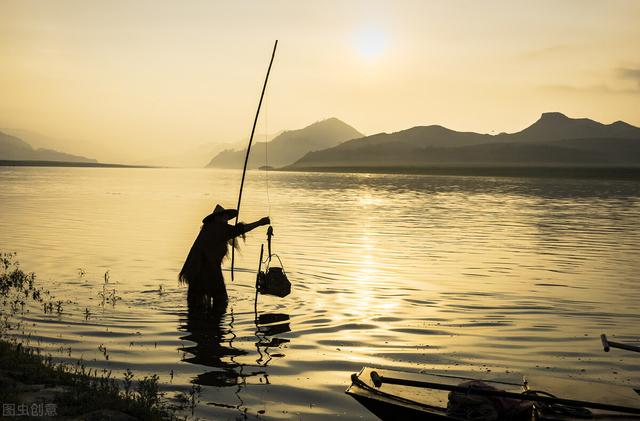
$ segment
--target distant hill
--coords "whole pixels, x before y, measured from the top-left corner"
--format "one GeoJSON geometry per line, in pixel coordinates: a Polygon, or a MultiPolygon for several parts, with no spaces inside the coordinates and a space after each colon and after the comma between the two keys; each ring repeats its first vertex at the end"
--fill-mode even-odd
{"type": "Polygon", "coordinates": [[[332,148],[308,153],[288,168],[294,169],[344,167],[416,167],[434,165],[626,165],[640,165],[640,128],[620,121],[607,125],[588,119],[572,119],[560,113],[544,113],[534,124],[517,133],[493,135],[468,132],[459,132],[438,126],[417,127],[389,134],[383,133],[345,142],[332,148]]]}
{"type": "MultiPolygon", "coordinates": [[[[311,124],[302,129],[283,132],[267,143],[268,165],[272,167],[279,167],[291,164],[302,157],[308,152],[333,147],[349,139],[362,138],[362,134],[352,127],[336,118],[331,118],[311,124]]],[[[226,168],[242,168],[246,153],[246,148],[239,150],[224,150],[211,159],[207,167],[226,168]]],[[[265,142],[257,142],[252,145],[248,168],[257,168],[263,166],[267,163],[265,159],[265,142]]]]}
{"type": "Polygon", "coordinates": [[[517,133],[509,135],[498,135],[498,137],[512,138],[512,140],[523,141],[544,142],[567,139],[610,138],[640,139],[640,128],[631,125],[621,121],[606,125],[587,118],[570,118],[563,114],[558,112],[548,112],[542,114],[539,120],[525,129],[517,133]]]}
{"type": "Polygon", "coordinates": [[[157,168],[154,167],[138,165],[118,164],[94,162],[81,162],[59,161],[28,160],[27,160],[0,160],[0,166],[5,167],[71,167],[94,168],[157,168]]]}
{"type": "MultiPolygon", "coordinates": [[[[175,150],[172,154],[167,154],[154,156],[150,156],[138,163],[146,165],[160,165],[168,167],[197,168],[205,167],[211,161],[211,157],[216,155],[225,150],[238,150],[245,146],[248,142],[248,138],[233,142],[217,142],[213,141],[200,144],[194,147],[187,147],[175,150]]],[[[271,140],[283,132],[279,132],[272,134],[256,134],[254,139],[271,140]]]]}
{"type": "Polygon", "coordinates": [[[51,161],[72,162],[97,163],[96,160],[84,157],[61,152],[54,150],[41,148],[35,149],[28,143],[17,137],[1,132],[0,133],[0,160],[17,161],[51,161]]]}

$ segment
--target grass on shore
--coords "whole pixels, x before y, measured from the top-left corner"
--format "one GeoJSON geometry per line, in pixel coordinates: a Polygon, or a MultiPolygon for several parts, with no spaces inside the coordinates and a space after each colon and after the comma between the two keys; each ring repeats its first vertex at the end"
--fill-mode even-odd
{"type": "Polygon", "coordinates": [[[145,377],[137,382],[134,389],[131,373],[122,386],[120,381],[111,377],[110,371],[97,376],[97,372],[88,369],[80,362],[72,366],[53,362],[52,358],[40,355],[37,349],[24,347],[19,343],[13,343],[0,339],[0,401],[7,403],[11,402],[32,404],[38,401],[56,405],[56,416],[75,416],[102,410],[117,411],[144,420],[162,420],[174,418],[166,407],[161,403],[157,376],[145,377]]]}
{"type": "MultiPolygon", "coordinates": [[[[134,381],[134,374],[128,369],[121,379],[114,378],[111,371],[87,368],[82,359],[74,364],[55,362],[51,355],[42,355],[40,349],[26,346],[17,338],[26,334],[21,318],[28,309],[42,308],[45,313],[52,312],[56,302],[49,292],[37,286],[36,276],[32,273],[24,273],[16,261],[14,253],[0,253],[0,401],[4,404],[44,404],[55,405],[56,416],[96,419],[112,419],[116,414],[119,419],[164,420],[178,419],[174,411],[191,407],[192,413],[200,390],[195,385],[189,393],[182,393],[175,397],[176,404],[171,405],[159,390],[159,378],[156,374],[134,381]],[[94,415],[86,417],[90,413],[94,415]]],[[[105,284],[109,281],[105,273],[105,284]]],[[[103,304],[105,291],[103,287],[103,304]]]]}

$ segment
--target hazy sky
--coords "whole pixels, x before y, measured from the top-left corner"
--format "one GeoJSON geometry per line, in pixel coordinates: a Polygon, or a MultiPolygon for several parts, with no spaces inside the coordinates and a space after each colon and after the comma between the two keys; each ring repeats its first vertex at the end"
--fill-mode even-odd
{"type": "MultiPolygon", "coordinates": [[[[516,131],[532,123],[543,111],[561,111],[573,117],[588,117],[607,123],[620,119],[640,126],[640,1],[557,1],[283,1],[54,1],[0,0],[0,127],[27,129],[66,141],[65,150],[107,161],[134,162],[191,148],[206,142],[230,142],[248,136],[274,39],[280,39],[267,98],[267,130],[294,129],[334,115],[366,134],[437,123],[454,129],[484,132],[516,131]]],[[[266,129],[263,118],[258,131],[266,129]]]]}

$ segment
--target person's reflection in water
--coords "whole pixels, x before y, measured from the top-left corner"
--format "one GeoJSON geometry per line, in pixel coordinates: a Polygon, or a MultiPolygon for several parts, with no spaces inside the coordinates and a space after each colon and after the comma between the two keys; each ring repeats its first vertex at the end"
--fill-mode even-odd
{"type": "MultiPolygon", "coordinates": [[[[281,345],[290,341],[274,336],[290,331],[289,316],[285,314],[255,314],[255,335],[257,339],[255,343],[258,354],[253,363],[243,363],[236,361],[236,358],[246,356],[249,352],[237,348],[234,330],[234,317],[233,309],[226,313],[226,304],[216,303],[203,304],[201,300],[188,301],[188,311],[180,329],[187,332],[180,339],[190,341],[194,345],[184,346],[179,349],[184,352],[183,361],[213,368],[214,369],[200,374],[193,379],[193,383],[205,386],[224,387],[235,387],[233,392],[235,402],[225,401],[224,394],[215,402],[207,402],[208,405],[239,410],[243,415],[246,409],[241,393],[251,377],[251,384],[270,384],[267,367],[274,358],[282,358],[281,345]]],[[[248,332],[241,332],[240,337],[246,340],[248,332]]],[[[241,316],[251,317],[249,313],[241,313],[241,316]]]]}
{"type": "Polygon", "coordinates": [[[236,370],[240,364],[233,362],[234,357],[247,354],[246,352],[233,347],[232,342],[234,336],[230,325],[223,324],[226,314],[226,301],[204,303],[200,300],[188,300],[188,310],[186,322],[181,328],[189,333],[180,339],[192,341],[196,345],[180,348],[192,356],[184,358],[184,361],[192,363],[222,369],[201,374],[195,379],[195,383],[202,385],[218,386],[219,387],[237,385],[240,375],[236,370]]]}
{"type": "Polygon", "coordinates": [[[201,301],[188,301],[188,308],[187,317],[180,329],[189,333],[179,338],[196,344],[180,348],[186,353],[192,355],[184,357],[183,361],[220,369],[199,375],[194,381],[199,384],[222,387],[236,385],[244,382],[245,377],[264,376],[267,381],[266,373],[263,367],[267,367],[271,359],[285,357],[280,351],[272,352],[290,341],[276,336],[290,331],[289,315],[280,313],[269,313],[256,315],[255,320],[256,326],[255,335],[257,339],[255,343],[258,354],[255,365],[236,363],[235,358],[239,356],[247,355],[247,351],[236,348],[233,343],[236,336],[233,330],[234,316],[233,311],[226,313],[226,304],[220,303],[211,303],[204,306],[201,301]],[[245,367],[253,367],[257,370],[245,372],[245,367]],[[225,322],[228,316],[229,321],[225,322]]]}

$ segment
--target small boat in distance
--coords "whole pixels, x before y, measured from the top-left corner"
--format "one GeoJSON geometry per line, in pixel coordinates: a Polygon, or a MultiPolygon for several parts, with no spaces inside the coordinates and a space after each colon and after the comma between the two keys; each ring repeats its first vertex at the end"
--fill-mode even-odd
{"type": "Polygon", "coordinates": [[[513,420],[567,421],[587,419],[610,420],[640,420],[640,390],[629,387],[554,377],[506,375],[489,378],[472,378],[433,373],[414,373],[365,367],[358,373],[352,374],[352,385],[345,391],[382,420],[445,420],[466,421],[472,419],[476,421],[513,420]],[[460,405],[468,405],[468,411],[460,405]]]}

